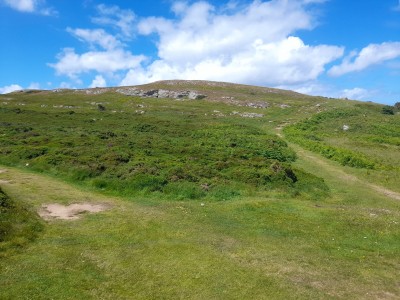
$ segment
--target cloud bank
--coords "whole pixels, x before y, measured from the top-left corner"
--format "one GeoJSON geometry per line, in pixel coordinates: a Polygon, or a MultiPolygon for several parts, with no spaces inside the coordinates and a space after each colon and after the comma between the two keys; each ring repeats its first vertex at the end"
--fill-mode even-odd
{"type": "Polygon", "coordinates": [[[314,26],[314,21],[311,13],[307,10],[308,4],[321,1],[288,1],[274,0],[269,2],[255,1],[239,10],[227,11],[221,11],[207,2],[197,2],[190,5],[183,2],[176,2],[171,9],[176,14],[174,19],[151,17],[143,19],[138,23],[138,33],[142,35],[156,35],[158,39],[157,43],[158,57],[150,64],[145,67],[140,67],[130,70],[122,82],[123,85],[135,84],[170,78],[218,80],[265,85],[292,84],[316,79],[325,69],[325,65],[341,57],[344,51],[341,47],[325,45],[310,46],[305,44],[295,33],[300,30],[311,30],[314,26]]]}
{"type": "Polygon", "coordinates": [[[304,83],[317,78],[325,72],[326,65],[343,56],[344,48],[330,45],[308,45],[295,34],[301,30],[312,30],[316,24],[309,5],[324,2],[320,0],[283,0],[261,1],[257,0],[246,5],[226,5],[222,7],[216,7],[207,2],[202,1],[189,4],[185,2],[175,2],[171,8],[174,15],[172,18],[153,17],[139,18],[130,10],[123,10],[116,6],[100,5],[96,7],[97,16],[91,18],[92,22],[100,27],[95,29],[75,28],[67,28],[67,32],[89,46],[89,51],[78,54],[74,48],[65,48],[57,55],[57,62],[49,64],[60,75],[65,75],[76,80],[81,74],[93,72],[111,78],[121,78],[119,85],[131,85],[166,79],[200,79],[226,81],[272,86],[304,83]],[[132,52],[137,37],[153,40],[157,54],[154,58],[132,52]]]}

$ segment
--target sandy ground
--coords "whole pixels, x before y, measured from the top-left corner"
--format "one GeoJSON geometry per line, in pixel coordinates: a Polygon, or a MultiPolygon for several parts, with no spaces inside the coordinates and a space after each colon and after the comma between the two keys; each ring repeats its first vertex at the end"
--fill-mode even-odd
{"type": "Polygon", "coordinates": [[[80,218],[83,213],[95,213],[107,210],[110,206],[103,204],[79,203],[71,204],[67,206],[62,205],[54,203],[55,204],[47,204],[43,205],[41,209],[38,212],[41,217],[46,220],[56,219],[69,220],[75,220],[80,218]]]}

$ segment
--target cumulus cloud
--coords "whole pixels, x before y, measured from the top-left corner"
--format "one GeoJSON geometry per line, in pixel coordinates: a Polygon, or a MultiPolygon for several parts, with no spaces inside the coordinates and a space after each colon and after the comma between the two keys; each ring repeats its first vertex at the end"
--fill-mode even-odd
{"type": "Polygon", "coordinates": [[[65,48],[58,56],[58,62],[53,64],[49,64],[49,66],[53,67],[59,75],[66,75],[73,78],[82,73],[93,71],[101,73],[112,73],[118,71],[125,70],[138,67],[145,57],[141,55],[137,56],[133,55],[128,51],[121,49],[115,49],[103,51],[91,51],[81,54],[77,54],[73,48],[65,48]]]}
{"type": "Polygon", "coordinates": [[[139,19],[131,10],[124,10],[116,6],[97,5],[97,16],[91,19],[96,25],[112,27],[107,31],[103,28],[90,29],[78,28],[66,28],[69,33],[89,46],[89,51],[78,54],[74,48],[65,48],[57,57],[57,62],[49,64],[60,75],[65,75],[76,80],[81,73],[96,72],[100,75],[106,75],[110,78],[123,78],[118,84],[127,85],[144,83],[165,79],[202,79],[275,86],[278,85],[299,84],[317,79],[325,71],[326,65],[343,56],[344,48],[330,45],[307,45],[295,34],[300,30],[312,30],[315,25],[312,10],[313,5],[324,2],[324,0],[278,0],[264,1],[256,0],[251,3],[247,3],[231,1],[220,7],[216,7],[205,1],[195,2],[175,2],[171,8],[174,16],[170,18],[153,16],[139,19]],[[158,54],[151,58],[133,54],[128,47],[134,34],[152,38],[158,54]]]}
{"type": "MultiPolygon", "coordinates": [[[[10,84],[12,85],[1,87],[0,88],[0,94],[6,94],[15,91],[21,90],[25,89],[21,86],[17,84],[10,84]]],[[[32,82],[27,88],[28,89],[40,89],[40,84],[36,82],[32,82]]]]}
{"type": "Polygon", "coordinates": [[[77,29],[67,28],[67,31],[80,40],[87,43],[93,47],[99,46],[104,49],[111,50],[122,46],[122,43],[112,35],[107,33],[104,29],[77,29]]]}
{"type": "Polygon", "coordinates": [[[191,5],[181,3],[173,5],[173,10],[178,18],[171,20],[163,18],[150,17],[143,20],[138,25],[139,33],[146,34],[155,33],[159,35],[160,41],[158,47],[159,57],[165,60],[183,64],[189,60],[193,62],[201,61],[206,57],[214,56],[223,54],[228,56],[246,49],[257,39],[267,43],[284,39],[296,30],[312,28],[312,18],[297,1],[275,1],[266,2],[255,1],[244,9],[232,14],[218,14],[215,7],[206,2],[198,2],[191,5]]]}
{"type": "Polygon", "coordinates": [[[36,82],[31,83],[28,87],[28,89],[40,89],[40,84],[36,82]]]}
{"type": "Polygon", "coordinates": [[[10,93],[14,91],[21,90],[23,89],[20,85],[16,84],[10,84],[12,85],[1,87],[0,88],[0,94],[5,94],[10,93]]]}
{"type": "Polygon", "coordinates": [[[53,9],[53,8],[45,6],[45,1],[43,0],[3,0],[2,2],[9,7],[16,10],[21,12],[32,13],[38,13],[44,15],[54,15],[58,13],[53,9]]]}
{"type": "Polygon", "coordinates": [[[97,75],[89,87],[91,88],[100,87],[106,87],[107,85],[106,80],[102,77],[104,76],[98,75],[97,75]]]}
{"type": "Polygon", "coordinates": [[[334,47],[326,46],[320,46],[314,47],[306,46],[298,37],[289,37],[281,41],[269,43],[264,43],[260,40],[257,40],[246,49],[227,58],[219,56],[207,58],[198,62],[188,65],[179,65],[169,61],[161,60],[157,60],[145,69],[130,70],[121,85],[138,84],[170,78],[218,80],[267,85],[293,84],[306,81],[317,78],[324,70],[324,64],[341,56],[342,50],[334,47]]]}
{"type": "Polygon", "coordinates": [[[348,57],[346,57],[340,65],[334,66],[330,69],[328,73],[333,76],[340,76],[347,73],[359,71],[363,70],[373,65],[381,64],[386,61],[394,59],[400,56],[400,42],[387,42],[380,44],[371,44],[364,48],[358,53],[353,51],[348,57]]]}
{"type": "Polygon", "coordinates": [[[134,84],[169,78],[218,80],[267,85],[276,85],[303,82],[315,79],[324,71],[325,65],[344,55],[341,47],[324,45],[310,46],[294,35],[299,30],[311,30],[314,25],[312,14],[307,11],[307,4],[321,2],[316,0],[293,1],[273,0],[267,2],[255,1],[241,9],[227,13],[219,10],[207,2],[197,2],[190,5],[185,2],[177,2],[172,6],[172,10],[175,14],[175,18],[171,19],[152,17],[142,19],[138,25],[138,33],[144,35],[156,34],[159,39],[157,43],[158,58],[146,68],[140,67],[129,71],[121,84],[134,84]]]}
{"type": "Polygon", "coordinates": [[[128,9],[122,9],[117,6],[109,6],[101,4],[96,7],[98,16],[92,18],[92,20],[95,24],[102,25],[107,25],[111,26],[120,30],[124,37],[131,37],[135,29],[134,25],[135,17],[134,12],[128,9]]]}
{"type": "MultiPolygon", "coordinates": [[[[101,28],[92,29],[76,28],[75,29],[68,27],[66,31],[82,42],[88,44],[90,51],[79,53],[73,48],[64,48],[57,56],[57,62],[47,64],[51,67],[55,69],[58,75],[65,75],[79,82],[78,76],[83,73],[94,72],[103,74],[114,75],[115,72],[124,71],[138,67],[146,58],[144,55],[135,55],[130,51],[126,49],[126,44],[120,39],[130,37],[132,30],[132,23],[134,19],[134,15],[132,11],[128,10],[123,10],[116,6],[98,5],[97,10],[100,16],[92,19],[94,23],[105,25],[111,25],[119,30],[119,34],[114,35],[101,28]]],[[[98,86],[105,85],[105,78],[99,74],[92,83],[98,86]]]]}
{"type": "Polygon", "coordinates": [[[300,84],[288,85],[282,85],[276,86],[276,88],[290,90],[292,90],[296,92],[309,95],[320,96],[327,96],[331,97],[334,93],[331,87],[320,83],[316,81],[311,81],[307,82],[304,82],[300,84]]]}
{"type": "Polygon", "coordinates": [[[362,100],[364,99],[371,94],[368,90],[361,88],[358,87],[350,89],[345,89],[340,92],[340,98],[345,98],[357,100],[362,100]]]}

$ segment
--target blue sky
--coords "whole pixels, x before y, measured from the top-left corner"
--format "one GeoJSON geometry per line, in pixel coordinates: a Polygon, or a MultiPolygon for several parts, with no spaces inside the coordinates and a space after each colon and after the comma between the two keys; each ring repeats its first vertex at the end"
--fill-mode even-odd
{"type": "Polygon", "coordinates": [[[337,0],[237,0],[181,1],[164,0],[130,1],[104,1],[88,0],[84,1],[20,0],[0,0],[0,94],[23,88],[55,89],[60,87],[79,88],[141,84],[166,79],[196,79],[224,81],[290,89],[309,94],[356,99],[391,104],[400,101],[400,0],[369,0],[359,1],[337,0]]]}

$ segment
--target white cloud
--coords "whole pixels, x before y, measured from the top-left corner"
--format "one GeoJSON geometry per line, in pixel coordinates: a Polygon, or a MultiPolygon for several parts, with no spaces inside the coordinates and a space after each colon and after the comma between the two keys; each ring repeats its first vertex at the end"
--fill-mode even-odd
{"type": "MultiPolygon", "coordinates": [[[[21,90],[25,89],[21,86],[17,84],[10,84],[12,85],[1,87],[0,88],[0,94],[6,94],[15,91],[21,90]]],[[[26,88],[29,89],[40,89],[40,87],[39,83],[33,82],[26,88]]]]}
{"type": "Polygon", "coordinates": [[[146,68],[137,68],[129,71],[121,84],[127,85],[172,78],[220,80],[265,85],[289,84],[309,81],[315,79],[324,71],[325,65],[344,55],[341,47],[322,45],[313,46],[305,45],[300,38],[293,36],[297,30],[312,29],[314,24],[311,14],[307,10],[307,3],[322,2],[318,0],[310,1],[271,0],[267,2],[255,1],[241,9],[230,13],[220,12],[207,2],[197,2],[190,5],[184,2],[175,3],[171,9],[177,15],[175,19],[152,17],[146,18],[139,22],[138,29],[139,34],[148,35],[154,33],[158,35],[158,58],[146,68]]]}
{"type": "Polygon", "coordinates": [[[75,87],[69,82],[62,82],[59,84],[59,88],[70,89],[75,89],[75,87]]]}
{"type": "Polygon", "coordinates": [[[356,87],[357,88],[349,89],[345,89],[341,91],[339,97],[341,98],[345,98],[357,100],[362,100],[366,98],[368,96],[372,93],[365,89],[356,87]]]}
{"type": "Polygon", "coordinates": [[[32,0],[4,0],[4,3],[10,7],[16,10],[23,12],[34,12],[35,10],[36,2],[38,1],[32,0]]]}
{"type": "Polygon", "coordinates": [[[120,84],[125,85],[138,84],[170,78],[218,80],[267,85],[293,84],[316,79],[324,70],[324,65],[328,62],[341,56],[342,50],[335,47],[325,46],[310,47],[305,45],[298,37],[289,37],[281,41],[266,44],[259,40],[254,42],[249,48],[241,52],[236,53],[226,60],[224,56],[219,56],[208,58],[190,65],[181,66],[164,60],[158,60],[154,62],[146,69],[139,69],[131,70],[120,84]]]}
{"type": "Polygon", "coordinates": [[[110,25],[120,30],[124,37],[131,37],[135,29],[134,24],[135,19],[135,15],[132,10],[126,9],[122,9],[117,6],[109,6],[101,4],[96,7],[99,16],[91,18],[93,22],[100,25],[110,25]]]}
{"type": "Polygon", "coordinates": [[[137,56],[132,55],[131,53],[122,49],[116,49],[104,51],[91,51],[81,54],[77,54],[73,48],[65,48],[58,56],[58,62],[53,64],[47,64],[54,68],[59,75],[66,75],[73,78],[82,73],[93,71],[101,73],[112,73],[118,71],[125,70],[138,67],[145,57],[141,55],[137,56]]]}
{"type": "MultiPolygon", "coordinates": [[[[98,73],[106,74],[113,76],[115,72],[124,71],[137,67],[147,58],[143,55],[133,55],[131,51],[126,50],[126,44],[121,40],[127,40],[131,35],[133,28],[133,22],[135,17],[132,11],[120,9],[118,6],[97,5],[97,9],[99,16],[91,20],[97,24],[106,25],[110,25],[119,30],[119,34],[113,35],[101,28],[92,29],[74,28],[67,27],[66,31],[82,42],[89,44],[90,51],[76,54],[76,50],[72,48],[64,48],[62,52],[57,55],[57,62],[47,64],[51,67],[55,69],[58,75],[66,75],[75,80],[78,84],[80,81],[78,76],[83,73],[94,71],[98,73]]],[[[105,85],[105,80],[100,74],[91,84],[105,85]]]]}
{"type": "Polygon", "coordinates": [[[0,94],[5,94],[10,93],[14,91],[21,90],[23,89],[20,85],[16,84],[12,84],[12,85],[1,87],[0,88],[0,94]]]}
{"type": "Polygon", "coordinates": [[[121,42],[113,36],[109,34],[102,29],[75,29],[67,28],[67,31],[80,40],[89,43],[92,47],[99,46],[104,49],[111,50],[122,46],[121,42]]]}
{"type": "Polygon", "coordinates": [[[31,83],[28,87],[28,89],[40,89],[40,84],[36,82],[31,83]]]}
{"type": "Polygon", "coordinates": [[[185,64],[189,59],[191,63],[201,61],[206,57],[214,56],[223,54],[228,56],[246,49],[255,41],[260,39],[267,43],[284,39],[296,30],[312,28],[312,18],[297,1],[273,1],[266,2],[255,1],[244,9],[233,14],[217,14],[214,7],[206,2],[198,2],[191,5],[180,4],[173,7],[179,20],[170,20],[163,18],[146,18],[138,24],[139,33],[144,34],[158,33],[160,40],[158,48],[160,59],[185,64]]]}
{"type": "Polygon", "coordinates": [[[300,84],[288,85],[284,85],[276,86],[276,88],[290,90],[292,90],[296,92],[308,95],[321,96],[332,96],[332,91],[331,87],[325,85],[317,82],[318,81],[308,81],[310,82],[305,82],[300,84]]]}
{"type": "Polygon", "coordinates": [[[21,12],[34,13],[38,13],[44,15],[50,16],[51,15],[55,15],[58,13],[53,8],[44,6],[45,2],[44,0],[2,0],[3,3],[11,8],[21,12]]]}
{"type": "Polygon", "coordinates": [[[307,45],[295,35],[298,30],[311,30],[315,23],[308,5],[322,2],[325,0],[280,0],[262,1],[256,0],[249,4],[232,1],[218,8],[204,1],[188,4],[189,2],[175,2],[171,8],[175,16],[171,18],[149,17],[136,21],[134,13],[129,10],[123,10],[116,6],[97,5],[98,16],[91,20],[100,26],[111,26],[119,32],[113,35],[101,28],[94,29],[66,28],[69,33],[90,46],[90,51],[78,53],[73,48],[66,48],[58,55],[56,63],[49,64],[60,75],[66,75],[76,81],[81,73],[96,72],[119,81],[123,85],[139,84],[164,79],[199,79],[225,81],[263,85],[295,85],[315,80],[324,72],[327,64],[343,56],[343,48],[329,45],[307,45]],[[126,47],[135,30],[140,35],[156,37],[157,56],[150,60],[143,55],[135,55],[126,47]],[[122,71],[126,75],[122,80],[116,78],[121,78],[122,71]]]}
{"type": "Polygon", "coordinates": [[[106,87],[107,85],[106,80],[102,77],[104,76],[99,75],[96,75],[95,79],[94,79],[89,87],[91,88],[100,87],[106,87]]]}
{"type": "Polygon", "coordinates": [[[330,69],[328,73],[333,76],[340,76],[347,73],[352,72],[360,71],[365,69],[373,65],[376,65],[384,62],[390,60],[400,57],[400,42],[386,42],[381,44],[371,44],[361,50],[359,53],[353,52],[346,58],[343,61],[340,65],[334,66],[330,69]]]}

